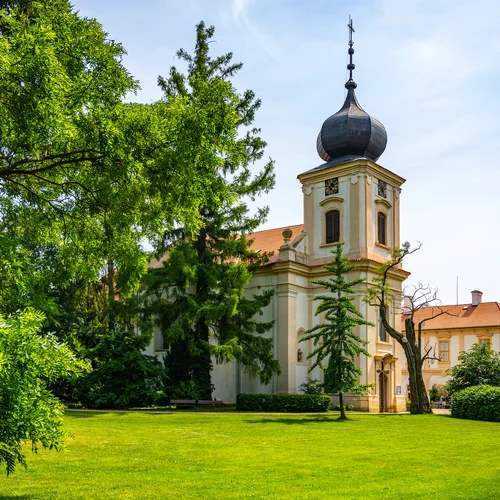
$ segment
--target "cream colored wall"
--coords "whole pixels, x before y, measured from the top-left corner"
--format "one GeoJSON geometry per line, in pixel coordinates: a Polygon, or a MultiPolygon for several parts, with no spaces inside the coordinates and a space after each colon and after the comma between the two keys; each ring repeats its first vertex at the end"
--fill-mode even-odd
{"type": "Polygon", "coordinates": [[[492,348],[498,352],[500,352],[500,333],[498,333],[492,335],[492,348]]]}
{"type": "Polygon", "coordinates": [[[460,353],[460,342],[459,335],[454,335],[450,337],[449,346],[449,351],[450,365],[453,366],[457,364],[458,362],[458,357],[460,353]]]}
{"type": "Polygon", "coordinates": [[[464,335],[464,350],[466,351],[470,350],[470,349],[474,343],[477,343],[477,336],[475,335],[464,335]]]}

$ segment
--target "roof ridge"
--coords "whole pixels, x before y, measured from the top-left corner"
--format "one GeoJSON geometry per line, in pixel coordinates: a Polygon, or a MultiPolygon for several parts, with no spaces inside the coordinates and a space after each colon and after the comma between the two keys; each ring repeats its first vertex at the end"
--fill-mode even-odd
{"type": "Polygon", "coordinates": [[[250,233],[248,234],[253,234],[262,232],[271,231],[282,229],[291,228],[304,225],[304,223],[301,223],[297,224],[280,227],[274,228],[264,229],[250,233]]]}

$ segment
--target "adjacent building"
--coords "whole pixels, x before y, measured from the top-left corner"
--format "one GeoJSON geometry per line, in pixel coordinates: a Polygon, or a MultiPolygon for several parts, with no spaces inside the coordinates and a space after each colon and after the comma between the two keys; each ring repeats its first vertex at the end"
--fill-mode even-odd
{"type": "MultiPolygon", "coordinates": [[[[488,342],[493,350],[500,351],[500,302],[482,302],[482,292],[475,290],[471,292],[471,302],[466,304],[436,306],[418,309],[414,314],[415,325],[422,323],[423,345],[432,349],[433,359],[424,362],[423,372],[425,384],[428,390],[434,385],[441,387],[445,386],[449,378],[447,371],[459,362],[458,357],[461,352],[469,350],[476,343],[480,344],[488,342]]],[[[405,395],[409,395],[408,374],[405,363],[404,356],[402,356],[402,372],[405,395]]],[[[407,316],[403,315],[403,329],[404,327],[404,320],[407,316]]]]}

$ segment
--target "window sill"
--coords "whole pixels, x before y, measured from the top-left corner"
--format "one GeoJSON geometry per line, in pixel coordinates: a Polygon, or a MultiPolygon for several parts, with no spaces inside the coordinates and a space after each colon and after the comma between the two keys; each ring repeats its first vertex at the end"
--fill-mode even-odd
{"type": "Polygon", "coordinates": [[[392,342],[388,341],[384,341],[379,339],[377,339],[377,343],[380,344],[388,346],[392,346],[393,345],[392,342]]]}
{"type": "Polygon", "coordinates": [[[384,249],[390,251],[391,249],[392,248],[384,244],[380,243],[377,240],[375,243],[376,246],[384,249]]]}
{"type": "Polygon", "coordinates": [[[331,243],[323,243],[319,245],[320,248],[329,247],[333,247],[338,245],[339,244],[344,244],[344,242],[343,240],[339,240],[339,241],[331,243]]]}

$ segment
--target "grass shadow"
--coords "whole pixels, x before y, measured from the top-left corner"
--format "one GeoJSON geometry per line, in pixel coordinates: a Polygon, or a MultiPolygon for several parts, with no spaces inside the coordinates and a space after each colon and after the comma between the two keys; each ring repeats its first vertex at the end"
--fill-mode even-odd
{"type": "Polygon", "coordinates": [[[300,418],[295,416],[293,417],[289,417],[263,418],[256,420],[244,420],[245,423],[253,424],[270,423],[275,423],[289,425],[305,425],[317,423],[347,423],[351,421],[357,421],[353,418],[348,418],[347,420],[343,420],[338,417],[329,417],[325,416],[313,417],[308,417],[300,418]]]}
{"type": "Polygon", "coordinates": [[[29,500],[33,500],[37,497],[30,495],[1,495],[0,493],[0,500],[24,500],[22,499],[29,500]]]}
{"type": "Polygon", "coordinates": [[[92,418],[101,415],[105,415],[112,414],[115,416],[123,416],[129,413],[125,411],[103,410],[89,410],[77,409],[79,410],[66,409],[64,414],[77,418],[92,418]]]}

